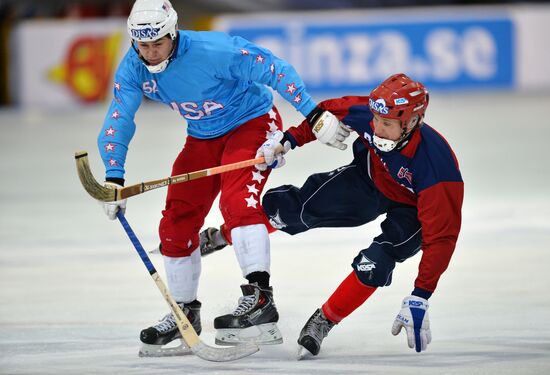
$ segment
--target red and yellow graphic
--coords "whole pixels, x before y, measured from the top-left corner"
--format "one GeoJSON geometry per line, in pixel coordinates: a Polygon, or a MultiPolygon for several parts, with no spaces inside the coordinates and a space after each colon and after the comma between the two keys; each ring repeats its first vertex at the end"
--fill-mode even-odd
{"type": "Polygon", "coordinates": [[[84,36],[76,38],[70,45],[64,61],[60,64],[52,68],[48,72],[48,78],[55,82],[66,85],[75,96],[82,101],[88,103],[100,101],[106,97],[111,86],[115,60],[120,49],[120,45],[122,38],[122,33],[118,32],[114,34],[106,36],[84,36]]]}

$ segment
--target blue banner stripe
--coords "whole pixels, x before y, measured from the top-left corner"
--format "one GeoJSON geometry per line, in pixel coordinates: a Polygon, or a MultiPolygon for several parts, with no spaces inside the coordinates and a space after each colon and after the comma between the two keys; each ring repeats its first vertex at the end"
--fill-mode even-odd
{"type": "Polygon", "coordinates": [[[492,17],[436,21],[432,20],[395,22],[359,23],[348,24],[338,21],[306,19],[303,23],[297,24],[275,19],[266,27],[235,20],[229,23],[228,32],[233,35],[239,35],[269,49],[295,66],[304,80],[310,93],[334,91],[361,93],[369,92],[373,87],[392,73],[404,72],[426,84],[429,88],[442,90],[499,89],[513,88],[515,81],[515,61],[514,27],[511,19],[501,13],[492,17]]]}

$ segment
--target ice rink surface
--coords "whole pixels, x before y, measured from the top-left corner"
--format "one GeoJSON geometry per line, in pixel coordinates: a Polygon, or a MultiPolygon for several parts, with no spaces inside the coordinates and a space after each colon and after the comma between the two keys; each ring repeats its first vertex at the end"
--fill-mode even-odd
{"type": "MultiPolygon", "coordinates": [[[[527,96],[498,93],[471,95],[433,94],[426,121],[446,137],[458,156],[466,187],[462,230],[452,262],[429,303],[433,340],[426,353],[418,354],[407,347],[404,334],[394,338],[389,331],[402,299],[412,291],[420,254],[395,268],[392,286],[378,290],[366,303],[330,332],[317,358],[298,362],[294,359],[299,331],[312,312],[321,305],[349,272],[352,258],[379,233],[378,221],[359,228],[318,229],[293,237],[280,233],[272,234],[272,280],[285,344],[267,347],[250,357],[231,363],[210,363],[193,356],[165,358],[138,358],[139,332],[167,313],[167,307],[119,224],[106,219],[99,205],[84,192],[76,175],[73,152],[87,149],[95,178],[103,179],[103,169],[95,142],[106,108],[52,114],[6,111],[0,112],[0,374],[9,374],[375,374],[550,374],[550,271],[550,173],[548,158],[550,94],[531,94],[527,96]]],[[[158,105],[146,105],[137,115],[138,129],[127,160],[127,184],[169,176],[171,164],[183,144],[186,129],[176,113],[158,105]]],[[[203,340],[211,346],[214,341],[213,319],[234,309],[243,280],[231,247],[204,259],[199,298],[203,303],[203,340]]],[[[312,172],[328,171],[351,161],[351,151],[340,152],[316,143],[288,153],[286,166],[273,173],[267,187],[288,183],[300,185],[312,172]]],[[[166,192],[165,188],[132,198],[128,203],[127,218],[146,248],[154,248],[158,243],[156,231],[166,192]]],[[[280,105],[286,127],[298,122],[301,117],[285,104],[280,105]]],[[[222,219],[215,206],[205,225],[219,225],[222,219]]],[[[164,278],[161,256],[151,257],[164,278]]]]}

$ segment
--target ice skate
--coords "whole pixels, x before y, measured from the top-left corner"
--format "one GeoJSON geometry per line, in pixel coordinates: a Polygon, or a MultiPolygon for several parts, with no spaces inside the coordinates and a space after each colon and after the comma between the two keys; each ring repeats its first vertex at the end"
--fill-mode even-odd
{"type": "Polygon", "coordinates": [[[214,326],[217,331],[215,343],[219,345],[235,345],[244,342],[252,341],[260,345],[279,344],[283,342],[282,336],[277,326],[279,316],[273,300],[273,295],[272,288],[261,288],[255,283],[249,284],[241,285],[243,296],[239,298],[239,304],[233,313],[217,317],[214,321],[214,326]]]}
{"type": "MultiPolygon", "coordinates": [[[[181,339],[181,333],[171,312],[162,318],[157,324],[141,331],[140,338],[142,345],[139,352],[139,357],[152,357],[175,356],[190,354],[190,350],[181,339]],[[180,339],[181,345],[171,345],[174,341],[180,339]]],[[[201,331],[200,311],[201,303],[196,300],[188,304],[179,303],[178,304],[189,320],[196,332],[200,335],[201,331]]]]}
{"type": "Polygon", "coordinates": [[[311,316],[302,329],[298,341],[299,347],[297,355],[297,359],[300,360],[310,355],[316,356],[319,353],[322,341],[327,336],[329,331],[336,325],[327,319],[321,309],[317,309],[312,316],[311,316]]]}
{"type": "Polygon", "coordinates": [[[210,227],[201,232],[199,236],[200,242],[200,246],[201,256],[205,256],[222,249],[226,247],[228,243],[219,229],[210,227]]]}

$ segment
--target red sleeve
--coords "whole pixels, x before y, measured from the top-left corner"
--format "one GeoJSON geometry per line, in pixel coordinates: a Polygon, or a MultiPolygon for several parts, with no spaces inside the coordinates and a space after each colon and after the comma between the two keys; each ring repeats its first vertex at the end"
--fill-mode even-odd
{"type": "Polygon", "coordinates": [[[463,199],[464,187],[463,182],[440,182],[420,192],[418,200],[418,215],[422,228],[422,247],[423,253],[420,263],[418,276],[415,282],[415,287],[432,292],[436,289],[439,278],[448,266],[456,244],[461,225],[461,211],[463,199]]]}
{"type": "MultiPolygon", "coordinates": [[[[326,100],[318,104],[321,108],[329,111],[342,121],[348,114],[351,106],[359,104],[368,104],[368,96],[347,96],[340,98],[326,100]]],[[[299,147],[316,139],[307,120],[304,120],[300,125],[291,127],[287,130],[294,138],[299,147]]]]}

